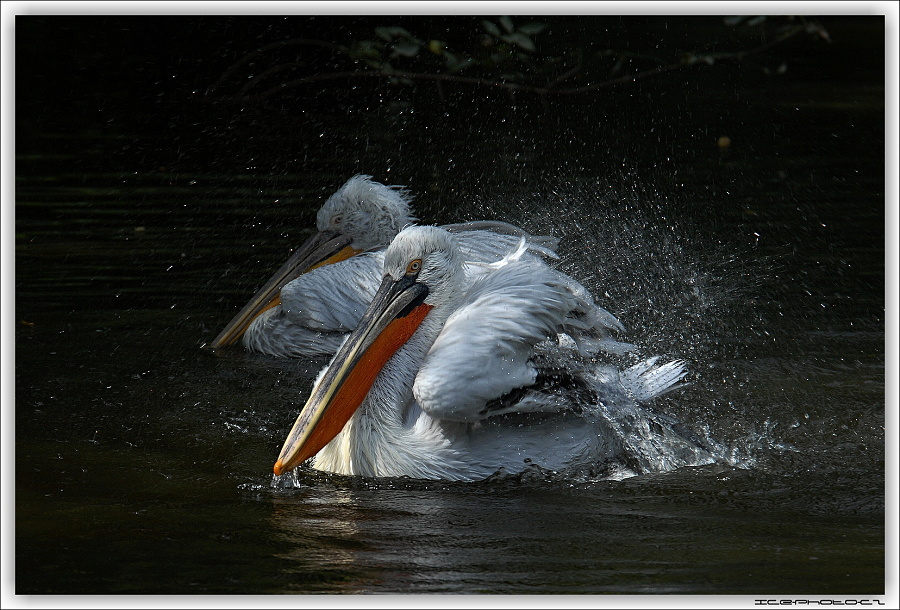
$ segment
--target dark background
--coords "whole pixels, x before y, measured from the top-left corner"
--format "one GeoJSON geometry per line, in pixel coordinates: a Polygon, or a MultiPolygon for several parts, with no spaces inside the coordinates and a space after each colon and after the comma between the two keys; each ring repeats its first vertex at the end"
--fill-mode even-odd
{"type": "MultiPolygon", "coordinates": [[[[438,38],[459,49],[477,49],[482,17],[213,17],[17,16],[16,21],[16,105],[17,151],[37,148],[34,138],[42,133],[75,133],[95,130],[99,133],[154,135],[154,142],[137,141],[120,151],[123,161],[164,166],[171,172],[212,168],[244,171],[250,164],[277,174],[297,164],[296,156],[308,148],[302,137],[314,132],[317,121],[350,120],[390,103],[407,102],[421,112],[438,111],[452,115],[455,131],[466,130],[459,120],[471,114],[498,120],[515,116],[547,121],[546,127],[565,129],[565,116],[558,107],[590,101],[604,127],[603,146],[621,158],[653,156],[632,154],[664,141],[675,154],[688,146],[683,132],[674,140],[665,133],[650,135],[645,128],[651,119],[658,128],[666,126],[665,114],[705,126],[703,135],[712,145],[725,127],[751,123],[747,117],[723,116],[724,104],[754,85],[778,95],[793,83],[811,87],[805,95],[826,101],[830,93],[849,84],[884,80],[883,17],[808,17],[829,32],[830,43],[813,34],[801,35],[743,62],[723,61],[711,67],[705,64],[600,90],[587,96],[550,96],[547,101],[527,92],[516,96],[465,84],[445,83],[441,91],[430,81],[396,86],[381,78],[353,78],[314,82],[262,100],[229,101],[243,80],[278,62],[296,63],[289,77],[364,68],[327,49],[306,46],[265,52],[210,92],[228,68],[246,55],[276,41],[301,38],[345,43],[372,38],[376,26],[400,25],[423,39],[438,38]],[[278,133],[285,144],[272,151],[262,143],[278,133]],[[765,74],[784,64],[784,74],[765,74]],[[702,91],[712,94],[704,103],[702,91]]],[[[550,26],[535,37],[541,55],[554,56],[571,49],[618,50],[675,60],[686,52],[731,52],[755,48],[769,40],[752,27],[724,25],[722,17],[547,17],[531,17],[550,26]]],[[[770,17],[770,29],[788,22],[785,18],[770,17]]],[[[587,79],[602,80],[608,75],[587,70],[587,79]]],[[[554,139],[564,142],[575,135],[559,132],[554,139]]],[[[632,72],[648,67],[635,61],[632,72]]]]}

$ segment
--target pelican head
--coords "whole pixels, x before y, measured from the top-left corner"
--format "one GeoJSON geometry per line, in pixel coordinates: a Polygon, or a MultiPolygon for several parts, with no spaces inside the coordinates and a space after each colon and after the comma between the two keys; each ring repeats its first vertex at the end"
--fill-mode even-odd
{"type": "Polygon", "coordinates": [[[349,179],[344,185],[328,198],[317,213],[317,230],[266,283],[207,347],[216,348],[232,344],[240,338],[257,316],[280,303],[280,291],[288,282],[315,268],[345,260],[360,253],[386,247],[402,228],[416,220],[411,214],[410,202],[412,197],[404,187],[389,186],[373,181],[371,176],[357,175],[349,179]]]}
{"type": "Polygon", "coordinates": [[[417,336],[417,340],[431,344],[450,311],[454,308],[463,278],[462,256],[449,233],[441,228],[426,226],[412,226],[400,232],[385,252],[384,273],[381,285],[357,328],[350,334],[327,368],[319,377],[306,404],[299,415],[285,442],[274,468],[275,475],[280,475],[291,470],[317,453],[338,434],[363,402],[381,370],[398,349],[411,340],[430,312],[432,336],[417,336]]]}
{"type": "Polygon", "coordinates": [[[328,198],[317,213],[317,227],[320,233],[334,232],[353,238],[348,246],[359,252],[385,248],[402,229],[416,219],[411,215],[410,204],[412,197],[404,187],[389,186],[373,181],[371,176],[357,175],[348,180],[344,185],[328,198]]]}

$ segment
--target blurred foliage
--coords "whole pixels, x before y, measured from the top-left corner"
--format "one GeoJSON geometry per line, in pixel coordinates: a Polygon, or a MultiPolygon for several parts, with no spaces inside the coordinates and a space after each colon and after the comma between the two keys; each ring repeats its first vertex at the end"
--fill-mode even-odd
{"type": "Polygon", "coordinates": [[[437,39],[421,40],[402,27],[379,27],[374,30],[378,40],[365,40],[353,43],[348,50],[348,55],[355,59],[361,59],[372,68],[389,75],[396,71],[391,60],[418,60],[413,69],[438,73],[443,69],[449,74],[457,74],[474,67],[486,68],[497,73],[497,78],[504,80],[524,80],[527,74],[541,71],[543,67],[541,58],[535,58],[536,46],[534,36],[541,33],[549,26],[545,23],[531,22],[516,26],[510,17],[502,16],[497,23],[487,19],[482,20],[483,31],[477,45],[465,51],[452,51],[445,42],[437,39]]]}
{"type": "MultiPolygon", "coordinates": [[[[562,33],[551,39],[549,20],[523,20],[504,16],[466,20],[472,31],[456,36],[453,44],[444,36],[422,36],[401,25],[373,27],[370,36],[348,41],[329,41],[300,38],[281,40],[255,50],[238,59],[206,93],[239,100],[264,99],[310,82],[359,78],[375,78],[406,86],[424,80],[546,95],[578,94],[692,66],[710,66],[724,62],[754,62],[754,58],[799,37],[830,43],[829,34],[819,22],[803,17],[732,16],[721,19],[717,30],[705,32],[709,40],[695,41],[692,49],[645,42],[643,47],[626,43],[614,49],[606,39],[571,41],[562,33]],[[234,94],[225,94],[235,82],[243,83],[234,94]],[[312,47],[327,51],[328,56],[312,55],[312,47]],[[290,48],[293,54],[285,58],[282,52],[290,48]]],[[[784,74],[788,63],[782,60],[775,65],[755,64],[762,74],[784,74]]],[[[636,38],[642,38],[642,32],[634,32],[636,38]]]]}

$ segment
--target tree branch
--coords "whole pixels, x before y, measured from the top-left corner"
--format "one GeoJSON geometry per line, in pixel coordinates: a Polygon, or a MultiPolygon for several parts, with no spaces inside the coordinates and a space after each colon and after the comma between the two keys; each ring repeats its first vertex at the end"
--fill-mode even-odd
{"type": "MultiPolygon", "coordinates": [[[[512,92],[526,92],[542,96],[582,94],[613,86],[656,76],[700,63],[712,64],[718,61],[742,61],[749,57],[766,51],[785,42],[804,31],[808,31],[810,26],[804,22],[791,28],[775,38],[751,49],[733,52],[701,54],[691,54],[677,61],[634,73],[581,86],[562,88],[556,86],[570,78],[582,69],[581,63],[567,71],[546,86],[542,87],[478,77],[390,70],[384,71],[372,69],[343,71],[315,74],[286,81],[259,93],[248,96],[247,91],[268,76],[295,68],[297,63],[281,64],[268,69],[244,85],[238,95],[221,97],[219,99],[243,101],[261,101],[288,90],[316,82],[361,78],[398,79],[413,81],[451,82],[512,92]]],[[[305,39],[291,39],[270,44],[253,51],[234,64],[207,90],[207,95],[219,88],[237,69],[268,50],[294,45],[305,45],[320,46],[347,54],[348,48],[334,43],[305,39]]]]}

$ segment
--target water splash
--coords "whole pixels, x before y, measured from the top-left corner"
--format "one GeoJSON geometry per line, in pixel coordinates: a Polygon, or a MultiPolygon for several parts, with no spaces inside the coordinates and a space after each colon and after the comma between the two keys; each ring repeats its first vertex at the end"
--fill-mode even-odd
{"type": "MultiPolygon", "coordinates": [[[[505,218],[534,233],[561,236],[559,268],[589,287],[597,303],[619,317],[628,331],[623,339],[637,345],[629,356],[613,362],[621,371],[655,355],[687,362],[690,392],[676,393],[646,409],[632,404],[605,410],[609,425],[622,437],[632,458],[628,472],[654,472],[713,460],[740,467],[752,466],[759,439],[743,438],[729,428],[736,418],[749,417],[720,391],[736,382],[727,375],[751,336],[765,333],[764,321],[752,303],[770,262],[742,251],[739,239],[726,244],[716,237],[712,226],[697,226],[697,207],[705,204],[675,200],[661,191],[648,188],[635,176],[620,174],[605,179],[559,178],[542,181],[525,193],[520,187],[511,200],[498,197],[477,200],[475,214],[505,218]],[[727,443],[716,440],[716,435],[729,438],[727,443]]],[[[752,421],[738,421],[735,430],[753,429],[752,421]]],[[[714,214],[698,215],[714,226],[714,214]]]]}
{"type": "Polygon", "coordinates": [[[287,490],[300,488],[301,484],[297,473],[297,469],[293,469],[282,475],[277,475],[273,474],[271,479],[270,488],[278,490],[287,490]]]}

